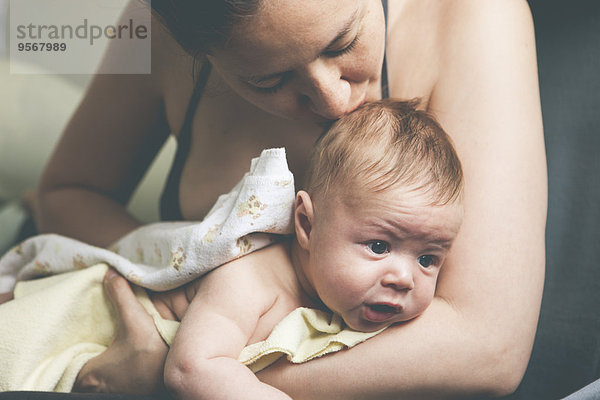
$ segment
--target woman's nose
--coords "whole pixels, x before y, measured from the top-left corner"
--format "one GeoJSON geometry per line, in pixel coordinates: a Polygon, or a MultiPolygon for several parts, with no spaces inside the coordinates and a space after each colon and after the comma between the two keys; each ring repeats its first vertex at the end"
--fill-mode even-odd
{"type": "Polygon", "coordinates": [[[325,60],[317,59],[306,68],[306,78],[301,81],[300,93],[304,101],[308,103],[309,109],[313,112],[328,119],[336,119],[353,110],[348,110],[351,97],[351,85],[349,81],[343,78],[339,69],[335,64],[328,64],[325,60]]]}
{"type": "Polygon", "coordinates": [[[387,287],[391,287],[397,290],[411,290],[415,287],[414,280],[413,271],[411,266],[408,262],[400,261],[391,266],[383,278],[381,282],[383,286],[387,287]]]}

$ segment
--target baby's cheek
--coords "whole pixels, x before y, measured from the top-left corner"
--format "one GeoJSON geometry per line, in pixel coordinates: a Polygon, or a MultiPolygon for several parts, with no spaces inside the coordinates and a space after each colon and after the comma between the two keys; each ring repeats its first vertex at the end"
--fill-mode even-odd
{"type": "Polygon", "coordinates": [[[419,294],[416,299],[418,304],[417,305],[421,310],[421,312],[425,310],[431,303],[435,295],[436,282],[431,280],[427,280],[429,281],[421,282],[422,286],[419,294]]]}

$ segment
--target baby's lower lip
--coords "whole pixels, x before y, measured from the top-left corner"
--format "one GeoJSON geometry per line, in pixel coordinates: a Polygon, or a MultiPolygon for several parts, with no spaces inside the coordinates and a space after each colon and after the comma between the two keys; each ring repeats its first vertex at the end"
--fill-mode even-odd
{"type": "Polygon", "coordinates": [[[371,322],[378,323],[384,322],[389,320],[393,318],[398,315],[399,311],[391,307],[386,307],[370,305],[366,305],[364,309],[364,315],[365,319],[371,322]]]}

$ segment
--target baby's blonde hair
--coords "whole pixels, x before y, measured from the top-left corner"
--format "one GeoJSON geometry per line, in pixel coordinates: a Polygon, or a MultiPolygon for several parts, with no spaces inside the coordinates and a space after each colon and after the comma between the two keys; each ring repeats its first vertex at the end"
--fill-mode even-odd
{"type": "Polygon", "coordinates": [[[424,191],[430,196],[432,205],[445,205],[453,202],[461,197],[463,182],[463,177],[461,165],[450,138],[430,114],[417,108],[419,100],[403,101],[386,99],[365,104],[352,113],[341,118],[318,140],[311,154],[307,175],[305,190],[314,198],[324,197],[330,194],[353,194],[359,196],[401,186],[424,191]]]}

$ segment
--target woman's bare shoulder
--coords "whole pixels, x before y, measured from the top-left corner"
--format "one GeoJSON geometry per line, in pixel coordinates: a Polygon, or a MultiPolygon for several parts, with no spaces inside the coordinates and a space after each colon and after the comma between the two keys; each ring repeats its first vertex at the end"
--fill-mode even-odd
{"type": "MultiPolygon", "coordinates": [[[[404,0],[389,3],[387,58],[391,92],[394,97],[406,98],[421,97],[425,106],[441,87],[445,93],[451,93],[460,87],[454,87],[447,91],[446,83],[463,85],[471,81],[476,69],[483,70],[485,74],[479,78],[490,79],[487,73],[495,70],[484,66],[498,61],[503,55],[507,55],[507,61],[514,60],[514,53],[506,54],[503,49],[534,47],[532,18],[526,0],[457,0],[449,1],[427,0],[404,0]]],[[[499,62],[496,69],[506,69],[499,62]]]]}
{"type": "Polygon", "coordinates": [[[451,2],[439,2],[438,24],[439,28],[438,37],[444,48],[448,49],[447,56],[452,56],[462,49],[466,52],[473,51],[485,51],[485,49],[491,49],[500,44],[530,36],[533,30],[533,23],[529,6],[525,0],[456,0],[451,2]]]}
{"type": "Polygon", "coordinates": [[[529,7],[526,0],[455,0],[451,2],[437,2],[441,12],[439,15],[449,21],[453,20],[462,22],[461,26],[469,27],[476,24],[468,23],[477,21],[482,22],[489,22],[492,20],[507,22],[506,18],[518,18],[521,16],[530,14],[529,7]]]}
{"type": "Polygon", "coordinates": [[[438,105],[453,103],[464,100],[466,105],[471,104],[473,109],[463,111],[476,111],[485,116],[481,100],[495,97],[494,106],[508,101],[520,90],[528,90],[533,104],[537,95],[537,78],[535,41],[532,17],[527,2],[523,0],[458,0],[450,2],[441,2],[443,9],[439,14],[439,29],[437,37],[438,65],[437,77],[432,96],[438,100],[438,105]],[[464,97],[467,93],[471,93],[470,100],[464,97]]]}

